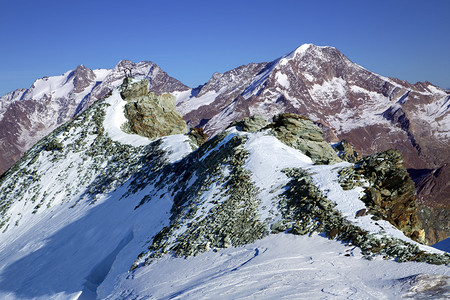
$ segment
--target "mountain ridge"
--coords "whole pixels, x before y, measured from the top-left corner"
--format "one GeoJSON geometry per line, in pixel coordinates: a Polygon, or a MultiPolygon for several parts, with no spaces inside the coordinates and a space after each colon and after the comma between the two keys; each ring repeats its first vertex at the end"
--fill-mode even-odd
{"type": "MultiPolygon", "coordinates": [[[[391,223],[383,219],[375,219],[371,212],[360,213],[367,205],[359,199],[370,184],[362,177],[356,180],[362,185],[344,189],[338,171],[355,165],[336,159],[323,159],[335,152],[330,145],[325,149],[318,128],[307,118],[289,114],[282,115],[273,125],[261,123],[247,132],[247,126],[231,127],[200,145],[188,133],[150,139],[122,131],[126,118],[124,109],[131,95],[142,95],[146,79],[140,77],[116,89],[69,122],[62,125],[31,148],[24,157],[0,178],[0,275],[0,297],[14,299],[89,298],[130,299],[148,297],[166,298],[189,295],[195,298],[219,295],[230,298],[261,293],[272,295],[281,291],[287,295],[323,296],[325,290],[336,296],[351,295],[375,299],[432,293],[439,297],[447,294],[449,254],[413,241],[391,223]],[[236,288],[226,291],[214,289],[214,283],[231,279],[236,288]],[[341,273],[352,274],[349,281],[338,280],[335,285],[328,284],[341,273]],[[403,283],[415,288],[424,282],[431,286],[424,290],[404,288],[403,283]],[[167,278],[177,278],[177,283],[167,286],[167,278]],[[253,284],[257,278],[265,282],[264,286],[253,284]],[[289,274],[289,284],[279,280],[289,274]],[[317,252],[306,251],[309,245],[317,252]],[[311,277],[321,280],[304,280],[311,277]]],[[[391,194],[400,192],[391,186],[391,194]]],[[[156,103],[165,99],[156,97],[156,103]]]]}

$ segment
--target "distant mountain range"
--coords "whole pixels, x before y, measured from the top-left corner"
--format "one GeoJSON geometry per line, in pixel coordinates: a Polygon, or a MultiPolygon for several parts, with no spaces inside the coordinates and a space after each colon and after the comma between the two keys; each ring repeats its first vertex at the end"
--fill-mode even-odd
{"type": "Polygon", "coordinates": [[[334,143],[345,138],[363,156],[392,148],[400,151],[405,159],[405,165],[416,184],[416,190],[420,202],[424,207],[422,219],[429,220],[430,215],[437,216],[427,230],[430,242],[436,242],[447,237],[449,233],[450,186],[447,179],[450,175],[450,143],[450,92],[428,82],[412,84],[398,79],[384,77],[371,72],[352,62],[335,48],[305,44],[276,60],[266,63],[251,63],[223,73],[215,73],[207,83],[195,88],[190,88],[168,75],[152,62],[133,63],[129,61],[122,61],[112,70],[103,69],[93,70],[81,66],[60,76],[48,77],[37,80],[30,89],[19,89],[0,98],[0,172],[4,172],[38,141],[59,126],[70,120],[120,85],[126,76],[143,76],[149,80],[149,88],[158,94],[169,92],[176,96],[178,110],[191,127],[203,127],[204,131],[211,136],[225,129],[231,122],[256,114],[269,118],[281,112],[297,113],[306,116],[318,124],[324,130],[326,141],[334,143]]]}

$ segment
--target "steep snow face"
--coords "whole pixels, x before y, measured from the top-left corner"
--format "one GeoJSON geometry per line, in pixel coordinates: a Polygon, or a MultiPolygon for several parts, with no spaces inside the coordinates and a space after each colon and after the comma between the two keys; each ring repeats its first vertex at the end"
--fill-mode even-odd
{"type": "MultiPolygon", "coordinates": [[[[215,73],[207,83],[194,89],[189,93],[177,93],[177,108],[187,122],[193,126],[202,125],[209,123],[213,125],[218,123],[213,121],[208,122],[211,118],[221,113],[236,102],[235,100],[241,98],[241,94],[252,93],[248,88],[254,85],[255,77],[263,77],[269,67],[266,62],[258,64],[253,63],[236,68],[224,73],[215,73]]],[[[209,130],[209,133],[216,133],[221,130],[209,130]]],[[[233,110],[231,117],[236,117],[236,111],[233,110]]]]}

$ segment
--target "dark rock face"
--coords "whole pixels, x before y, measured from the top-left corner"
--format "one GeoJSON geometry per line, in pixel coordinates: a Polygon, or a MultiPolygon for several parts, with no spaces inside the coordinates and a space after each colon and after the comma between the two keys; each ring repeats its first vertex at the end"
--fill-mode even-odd
{"type": "Polygon", "coordinates": [[[96,78],[96,77],[93,71],[89,69],[82,65],[79,65],[74,71],[69,74],[68,80],[72,79],[73,78],[74,89],[74,93],[79,93],[81,92],[91,84],[96,78]]]}
{"type": "Polygon", "coordinates": [[[149,83],[146,79],[133,84],[128,84],[128,79],[125,79],[121,94],[122,98],[128,102],[125,106],[125,115],[128,121],[124,129],[149,138],[153,138],[182,133],[187,133],[188,129],[186,124],[182,117],[175,111],[175,97],[169,94],[158,95],[146,89],[149,83]]]}
{"type": "Polygon", "coordinates": [[[431,245],[447,238],[450,232],[450,201],[440,201],[440,199],[448,199],[450,192],[450,165],[445,163],[442,167],[428,171],[425,175],[415,179],[416,187],[418,191],[419,209],[419,218],[421,221],[426,232],[427,240],[431,245]]]}
{"type": "Polygon", "coordinates": [[[322,132],[313,122],[302,116],[294,114],[285,113],[274,117],[273,122],[266,127],[271,128],[275,136],[282,142],[291,147],[301,151],[312,159],[315,164],[330,164],[342,161],[333,150],[329,144],[323,139],[322,132]]]}
{"type": "Polygon", "coordinates": [[[409,237],[421,242],[425,242],[425,234],[418,216],[417,202],[415,196],[414,184],[405,168],[403,166],[403,160],[402,155],[397,151],[393,150],[389,150],[384,152],[375,154],[364,158],[356,162],[355,166],[344,169],[340,172],[341,178],[341,182],[344,189],[351,188],[359,181],[363,178],[369,182],[369,187],[365,187],[365,196],[360,200],[364,201],[371,214],[378,218],[386,220],[404,232],[409,237]]]}

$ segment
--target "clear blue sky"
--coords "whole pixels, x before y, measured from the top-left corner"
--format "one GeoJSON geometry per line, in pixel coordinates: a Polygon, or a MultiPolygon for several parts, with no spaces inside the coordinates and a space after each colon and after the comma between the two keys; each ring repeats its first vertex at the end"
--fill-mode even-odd
{"type": "Polygon", "coordinates": [[[445,88],[450,88],[450,0],[417,1],[413,0],[341,1],[260,0],[256,1],[188,1],[184,0],[148,1],[103,1],[3,0],[0,5],[0,95],[21,87],[28,88],[36,78],[61,74],[82,64],[90,68],[113,68],[122,58],[135,61],[150,60],[156,63],[170,75],[190,86],[194,87],[207,81],[214,71],[223,72],[243,64],[273,60],[305,43],[334,46],[355,62],[372,71],[387,76],[397,77],[413,83],[426,80],[445,88]]]}

